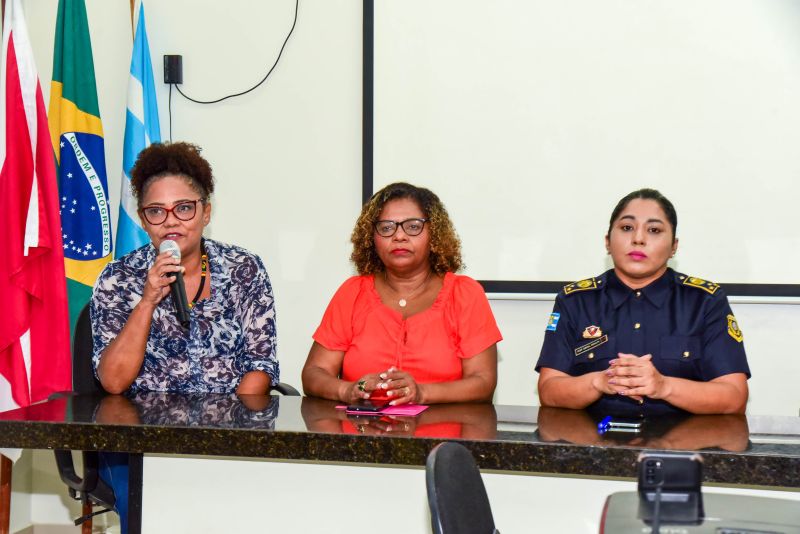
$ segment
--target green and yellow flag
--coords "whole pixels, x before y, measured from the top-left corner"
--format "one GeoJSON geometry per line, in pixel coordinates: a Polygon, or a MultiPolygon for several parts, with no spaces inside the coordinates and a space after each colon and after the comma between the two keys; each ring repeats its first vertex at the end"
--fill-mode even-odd
{"type": "Polygon", "coordinates": [[[99,274],[112,257],[112,236],[102,123],[100,117],[89,28],[84,0],[59,0],[55,37],[52,81],[49,108],[49,127],[57,165],[62,233],[71,327],[73,331],[78,315],[90,298],[93,286],[99,274]]]}

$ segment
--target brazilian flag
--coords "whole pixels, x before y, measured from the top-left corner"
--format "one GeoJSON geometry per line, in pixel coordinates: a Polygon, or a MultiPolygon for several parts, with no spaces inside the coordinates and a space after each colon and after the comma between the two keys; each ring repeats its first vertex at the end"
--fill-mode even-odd
{"type": "Polygon", "coordinates": [[[103,130],[99,111],[91,43],[84,0],[59,0],[55,35],[53,69],[49,108],[49,127],[57,165],[62,233],[71,327],[73,333],[78,314],[90,299],[93,286],[99,274],[112,257],[112,231],[105,159],[103,130]]]}

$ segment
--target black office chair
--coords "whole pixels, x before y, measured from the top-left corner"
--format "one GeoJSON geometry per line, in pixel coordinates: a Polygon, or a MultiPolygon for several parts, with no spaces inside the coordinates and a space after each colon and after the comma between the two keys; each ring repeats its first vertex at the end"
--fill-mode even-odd
{"type": "MultiPolygon", "coordinates": [[[[72,452],[68,450],[54,450],[60,478],[67,486],[71,497],[83,503],[83,515],[74,521],[76,525],[83,525],[83,532],[90,532],[93,516],[113,510],[116,500],[113,490],[99,476],[100,453],[96,451],[82,451],[83,466],[83,477],[78,476],[74,466],[72,452]],[[99,506],[104,509],[96,512],[92,511],[93,506],[99,506]]],[[[73,393],[102,395],[107,394],[95,376],[93,366],[93,337],[88,303],[80,313],[75,326],[72,351],[72,373],[73,393]]],[[[300,392],[291,385],[281,382],[270,389],[287,396],[300,396],[300,392]]],[[[141,455],[131,455],[129,464],[131,471],[131,477],[141,477],[141,455]]],[[[141,511],[132,508],[142,503],[136,503],[136,498],[129,498],[132,516],[141,511]]]]}
{"type": "Polygon", "coordinates": [[[436,446],[428,456],[426,464],[426,483],[428,499],[431,515],[432,529],[435,534],[500,534],[495,525],[489,500],[479,471],[472,455],[468,449],[456,442],[446,442],[436,446]]]}
{"type": "MultiPolygon", "coordinates": [[[[76,525],[83,525],[83,532],[91,531],[93,516],[113,510],[116,500],[112,488],[99,478],[99,453],[95,451],[82,451],[83,469],[83,477],[78,475],[74,466],[71,450],[54,450],[59,476],[67,486],[70,497],[83,503],[83,515],[74,521],[76,525]],[[92,511],[94,506],[100,506],[104,509],[97,512],[92,511]]],[[[88,394],[105,394],[104,390],[94,375],[92,367],[92,355],[93,343],[88,303],[79,315],[75,328],[72,351],[72,378],[73,392],[88,394]]]]}
{"type": "Polygon", "coordinates": [[[74,393],[93,394],[105,394],[105,390],[95,376],[92,363],[93,351],[93,342],[92,329],[88,302],[80,313],[75,326],[72,356],[72,377],[73,389],[74,393]]]}

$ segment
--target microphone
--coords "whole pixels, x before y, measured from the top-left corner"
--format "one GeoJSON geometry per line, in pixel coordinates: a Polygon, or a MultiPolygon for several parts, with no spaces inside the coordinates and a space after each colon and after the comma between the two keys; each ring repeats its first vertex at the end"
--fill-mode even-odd
{"type": "MultiPolygon", "coordinates": [[[[189,322],[189,311],[188,304],[182,272],[179,271],[171,274],[175,275],[175,280],[170,284],[172,300],[175,304],[177,320],[184,326],[188,326],[189,322]]],[[[177,243],[172,240],[164,240],[159,247],[159,253],[170,252],[173,257],[179,261],[181,257],[181,252],[177,243]]]]}

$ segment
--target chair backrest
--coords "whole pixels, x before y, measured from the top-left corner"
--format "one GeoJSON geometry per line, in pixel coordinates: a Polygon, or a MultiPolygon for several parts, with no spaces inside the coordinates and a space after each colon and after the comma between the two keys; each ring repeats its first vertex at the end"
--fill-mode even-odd
{"type": "Polygon", "coordinates": [[[80,313],[75,327],[73,343],[72,370],[73,391],[77,393],[103,393],[104,391],[100,383],[95,377],[92,363],[93,345],[92,329],[88,302],[80,313]]]}
{"type": "Polygon", "coordinates": [[[426,464],[426,483],[433,533],[438,534],[490,534],[497,533],[488,497],[478,468],[470,451],[460,444],[453,442],[445,442],[435,447],[428,456],[426,464]]]}
{"type": "Polygon", "coordinates": [[[271,387],[270,389],[279,393],[285,396],[301,396],[300,392],[295,388],[289,384],[283,382],[279,382],[279,383],[271,387]]]}

